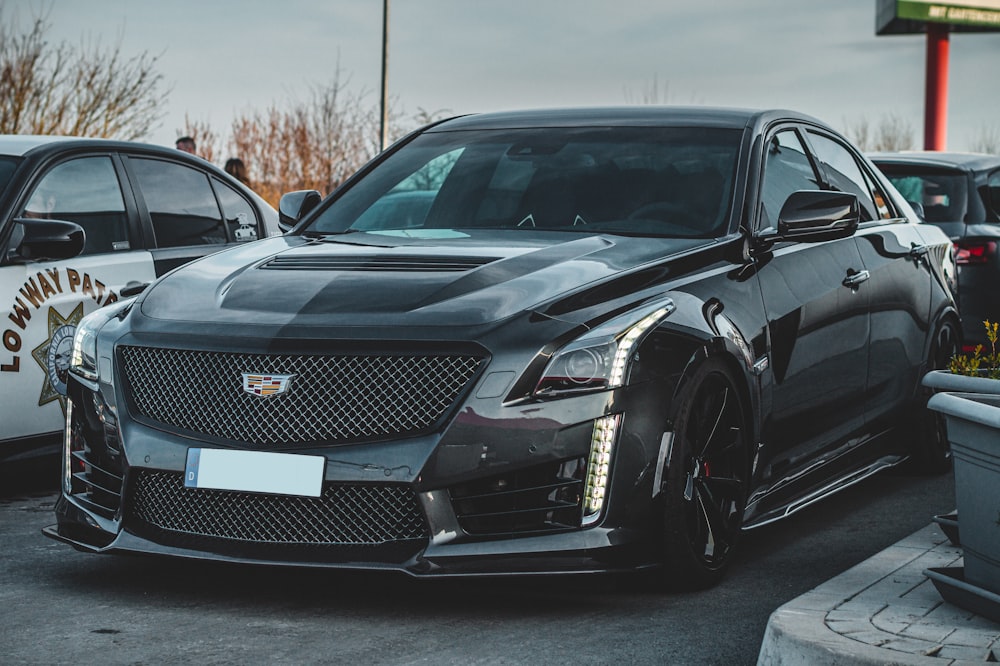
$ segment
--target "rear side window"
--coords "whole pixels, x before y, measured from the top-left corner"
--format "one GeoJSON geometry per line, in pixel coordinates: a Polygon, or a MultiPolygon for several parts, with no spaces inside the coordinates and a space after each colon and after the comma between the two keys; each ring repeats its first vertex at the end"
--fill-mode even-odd
{"type": "Polygon", "coordinates": [[[74,159],[60,163],[46,172],[36,186],[20,214],[26,217],[58,219],[77,223],[85,230],[86,238],[83,254],[94,254],[131,249],[127,228],[127,218],[120,184],[111,158],[107,156],[94,156],[74,159]]]}
{"type": "Polygon", "coordinates": [[[247,199],[228,185],[217,179],[212,179],[221,206],[230,238],[238,242],[243,242],[255,240],[260,236],[260,225],[254,208],[247,199]]]}
{"type": "Polygon", "coordinates": [[[209,244],[219,244],[227,242],[227,234],[222,215],[207,175],[186,165],[155,159],[131,158],[131,164],[151,219],[157,247],[164,247],[209,244]]]}
{"type": "Polygon", "coordinates": [[[994,216],[1000,217],[1000,171],[996,171],[989,176],[988,183],[988,200],[987,204],[994,216]]]}
{"type": "Polygon", "coordinates": [[[968,180],[965,174],[959,171],[898,165],[880,164],[880,168],[894,186],[907,201],[922,208],[924,219],[929,222],[955,222],[964,220],[967,212],[967,196],[968,180]]]}

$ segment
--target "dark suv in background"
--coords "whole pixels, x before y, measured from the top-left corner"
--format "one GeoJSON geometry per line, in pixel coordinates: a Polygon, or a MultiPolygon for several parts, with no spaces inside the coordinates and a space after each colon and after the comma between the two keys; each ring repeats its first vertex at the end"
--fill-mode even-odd
{"type": "Polygon", "coordinates": [[[958,265],[958,297],[963,329],[963,347],[969,352],[978,344],[988,345],[983,320],[1000,321],[1000,156],[982,154],[930,152],[901,152],[870,154],[872,160],[926,221],[943,229],[954,243],[955,260],[958,265]]]}

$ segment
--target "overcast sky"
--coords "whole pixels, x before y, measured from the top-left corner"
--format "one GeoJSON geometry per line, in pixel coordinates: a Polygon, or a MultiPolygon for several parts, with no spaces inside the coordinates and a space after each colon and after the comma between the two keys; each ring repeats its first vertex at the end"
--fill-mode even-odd
{"type": "MultiPolygon", "coordinates": [[[[912,127],[916,144],[922,147],[925,43],[923,35],[875,37],[875,0],[392,0],[390,14],[389,88],[395,107],[410,119],[421,110],[454,114],[518,108],[639,103],[656,92],[659,103],[792,108],[817,116],[843,131],[865,118],[872,126],[891,113],[905,118],[912,127]]],[[[183,128],[185,115],[210,125],[224,137],[236,113],[309,98],[310,86],[330,84],[337,70],[352,92],[367,94],[373,108],[378,105],[381,69],[382,0],[48,0],[51,41],[98,40],[111,47],[121,35],[124,54],[160,54],[158,66],[171,90],[163,122],[147,139],[170,146],[183,128]]],[[[1000,86],[996,85],[1000,53],[1000,34],[956,34],[950,40],[948,149],[965,150],[985,131],[1000,131],[1000,86]]],[[[31,4],[21,1],[5,5],[26,16],[31,4]]]]}

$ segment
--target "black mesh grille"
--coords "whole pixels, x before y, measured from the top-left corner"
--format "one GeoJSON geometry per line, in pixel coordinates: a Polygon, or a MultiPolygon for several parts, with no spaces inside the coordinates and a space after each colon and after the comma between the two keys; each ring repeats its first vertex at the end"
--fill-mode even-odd
{"type": "Polygon", "coordinates": [[[139,471],[126,506],[129,518],[169,532],[261,544],[316,545],[378,545],[398,541],[427,538],[428,530],[414,492],[409,487],[389,485],[370,486],[325,484],[322,495],[317,498],[186,488],[181,473],[151,471],[139,471]]]}
{"type": "Polygon", "coordinates": [[[192,432],[259,446],[328,442],[346,442],[420,433],[432,427],[451,407],[476,372],[483,359],[468,355],[293,355],[247,354],[126,346],[120,352],[126,381],[134,402],[134,416],[192,432]],[[293,375],[287,393],[263,397],[243,390],[243,373],[293,375]]]}

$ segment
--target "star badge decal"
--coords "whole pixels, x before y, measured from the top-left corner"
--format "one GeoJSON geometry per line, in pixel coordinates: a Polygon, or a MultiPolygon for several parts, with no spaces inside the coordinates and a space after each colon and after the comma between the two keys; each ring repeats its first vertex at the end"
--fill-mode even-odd
{"type": "Polygon", "coordinates": [[[63,317],[54,307],[49,307],[48,316],[48,338],[32,351],[32,356],[43,370],[45,377],[38,402],[39,406],[58,400],[64,413],[66,408],[66,382],[76,327],[83,316],[83,304],[81,301],[67,317],[63,317]]]}

